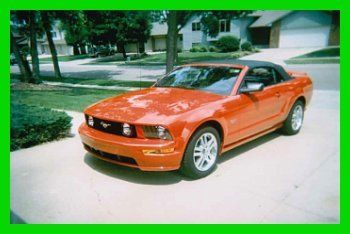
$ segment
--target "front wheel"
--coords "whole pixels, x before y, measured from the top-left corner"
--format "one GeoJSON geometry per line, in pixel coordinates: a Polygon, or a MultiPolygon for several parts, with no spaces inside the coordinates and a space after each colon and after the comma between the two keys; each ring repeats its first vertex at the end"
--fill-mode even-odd
{"type": "Polygon", "coordinates": [[[221,144],[219,135],[216,129],[212,127],[208,126],[201,129],[195,132],[188,145],[186,149],[180,170],[184,175],[194,179],[202,178],[210,174],[214,170],[220,150],[220,146],[221,144]]]}
{"type": "Polygon", "coordinates": [[[283,125],[282,129],[281,129],[283,133],[284,133],[287,135],[293,135],[297,134],[300,130],[302,126],[304,115],[304,103],[301,101],[299,100],[295,102],[290,111],[286,120],[283,125]]]}

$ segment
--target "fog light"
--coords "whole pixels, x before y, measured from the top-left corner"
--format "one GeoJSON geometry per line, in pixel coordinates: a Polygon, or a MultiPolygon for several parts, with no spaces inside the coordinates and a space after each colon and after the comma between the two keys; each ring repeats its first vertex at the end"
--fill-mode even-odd
{"type": "Polygon", "coordinates": [[[146,150],[142,150],[143,154],[146,155],[162,154],[165,154],[174,152],[174,148],[168,148],[164,149],[156,149],[146,150]]]}
{"type": "Polygon", "coordinates": [[[123,123],[122,127],[123,135],[128,136],[128,137],[132,135],[132,129],[130,125],[126,123],[123,123]]]}

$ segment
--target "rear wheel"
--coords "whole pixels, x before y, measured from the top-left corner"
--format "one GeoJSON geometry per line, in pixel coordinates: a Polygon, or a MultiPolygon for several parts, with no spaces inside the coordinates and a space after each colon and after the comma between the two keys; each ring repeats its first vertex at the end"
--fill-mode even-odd
{"type": "Polygon", "coordinates": [[[221,144],[219,135],[216,129],[212,127],[208,126],[201,129],[195,132],[188,145],[186,149],[180,170],[184,175],[194,179],[202,178],[210,174],[214,170],[220,150],[220,146],[221,144]]]}
{"type": "Polygon", "coordinates": [[[300,130],[302,126],[304,115],[304,104],[302,101],[298,100],[299,101],[296,101],[292,107],[284,124],[281,130],[282,130],[283,133],[287,135],[292,135],[297,134],[300,130]]]}

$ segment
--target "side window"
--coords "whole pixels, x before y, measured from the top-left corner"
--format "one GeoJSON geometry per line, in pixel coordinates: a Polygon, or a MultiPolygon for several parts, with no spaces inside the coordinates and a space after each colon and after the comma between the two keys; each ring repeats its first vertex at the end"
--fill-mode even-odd
{"type": "Polygon", "coordinates": [[[279,83],[284,81],[284,79],[281,74],[274,69],[273,69],[275,76],[276,83],[279,83]]]}
{"type": "Polygon", "coordinates": [[[276,83],[275,71],[271,68],[267,67],[255,67],[257,68],[250,69],[244,78],[244,84],[242,85],[247,85],[247,83],[262,83],[265,85],[263,86],[268,86],[272,85],[276,83]]]}

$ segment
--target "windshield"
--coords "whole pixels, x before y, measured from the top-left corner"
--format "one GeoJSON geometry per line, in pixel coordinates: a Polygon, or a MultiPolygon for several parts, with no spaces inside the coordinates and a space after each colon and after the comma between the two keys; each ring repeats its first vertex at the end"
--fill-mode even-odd
{"type": "Polygon", "coordinates": [[[155,87],[170,87],[202,90],[222,95],[229,95],[232,89],[241,70],[242,69],[237,68],[222,66],[184,66],[186,67],[181,67],[173,71],[166,76],[159,80],[155,85],[155,87]]]}

